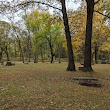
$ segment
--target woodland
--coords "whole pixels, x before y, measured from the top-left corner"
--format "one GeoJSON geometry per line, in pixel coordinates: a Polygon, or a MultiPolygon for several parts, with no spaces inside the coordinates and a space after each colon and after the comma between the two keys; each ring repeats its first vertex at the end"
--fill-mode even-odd
{"type": "Polygon", "coordinates": [[[109,110],[110,108],[110,0],[0,0],[0,110],[109,110]]]}
{"type": "Polygon", "coordinates": [[[45,62],[46,61],[54,62],[54,60],[59,62],[64,61],[68,61],[68,65],[67,70],[70,71],[75,71],[75,61],[84,63],[83,71],[93,71],[92,67],[92,63],[110,63],[110,33],[109,35],[110,29],[110,11],[109,0],[104,1],[100,0],[73,1],[77,4],[79,1],[80,7],[76,10],[70,10],[66,8],[66,4],[65,0],[57,1],[47,1],[49,0],[41,1],[35,1],[31,0],[27,1],[19,1],[13,0],[15,1],[1,1],[0,8],[0,15],[7,17],[9,22],[2,20],[0,22],[0,62],[7,61],[22,61],[23,63],[33,61],[35,64],[39,61],[45,62]],[[20,10],[21,12],[16,15],[21,17],[21,20],[16,21],[15,14],[20,10]],[[51,15],[48,11],[54,9],[53,13],[51,15]]]}

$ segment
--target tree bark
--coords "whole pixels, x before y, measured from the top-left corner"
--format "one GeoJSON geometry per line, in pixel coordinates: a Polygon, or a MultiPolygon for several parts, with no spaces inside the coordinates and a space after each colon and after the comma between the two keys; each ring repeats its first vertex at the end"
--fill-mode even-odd
{"type": "Polygon", "coordinates": [[[0,64],[2,61],[2,52],[0,52],[0,64]]]}
{"type": "Polygon", "coordinates": [[[87,71],[93,71],[91,64],[91,56],[92,52],[91,47],[92,31],[92,26],[93,18],[94,4],[94,0],[86,0],[87,6],[87,16],[86,27],[86,31],[85,44],[85,48],[84,63],[84,70],[87,71]]]}
{"type": "Polygon", "coordinates": [[[10,61],[8,50],[7,45],[5,48],[5,52],[7,57],[7,61],[10,61]]]}
{"type": "Polygon", "coordinates": [[[55,55],[51,54],[51,63],[53,63],[54,56],[55,55]]]}
{"type": "Polygon", "coordinates": [[[67,13],[66,9],[65,0],[61,0],[62,10],[63,18],[65,30],[66,39],[67,43],[68,53],[68,64],[67,71],[75,71],[76,70],[75,67],[74,58],[72,44],[71,39],[70,30],[69,26],[67,13]]]}
{"type": "Polygon", "coordinates": [[[110,65],[110,51],[108,51],[108,62],[110,65]]]}
{"type": "Polygon", "coordinates": [[[96,43],[95,45],[95,63],[98,64],[98,57],[97,59],[98,55],[98,47],[96,43]]]}
{"type": "Polygon", "coordinates": [[[60,64],[61,62],[61,47],[59,43],[58,45],[58,60],[60,64]]]}
{"type": "Polygon", "coordinates": [[[42,61],[44,64],[44,56],[43,52],[42,48],[43,49],[41,45],[40,51],[41,50],[41,55],[42,61]]]}
{"type": "Polygon", "coordinates": [[[53,63],[54,55],[53,49],[53,45],[49,44],[50,48],[51,58],[51,63],[53,63]]]}
{"type": "Polygon", "coordinates": [[[28,62],[30,62],[30,35],[28,35],[27,42],[28,42],[27,45],[27,50],[28,62]]]}
{"type": "Polygon", "coordinates": [[[20,53],[21,58],[24,64],[24,56],[23,51],[21,45],[21,41],[19,39],[18,41],[20,53]]]}
{"type": "Polygon", "coordinates": [[[14,53],[15,61],[17,56],[16,46],[14,45],[15,46],[14,49],[14,53]]]}
{"type": "Polygon", "coordinates": [[[34,63],[38,63],[38,52],[35,52],[34,55],[34,63]]]}
{"type": "MultiPolygon", "coordinates": [[[[31,37],[30,32],[30,28],[27,28],[28,35],[27,36],[27,52],[28,62],[30,62],[31,53],[29,52],[31,51],[30,48],[30,41],[31,43],[30,39],[30,35],[31,37]]],[[[25,8],[24,13],[25,11],[25,15],[27,18],[27,13],[25,8]]],[[[29,25],[29,22],[27,22],[26,25],[29,25]]]]}

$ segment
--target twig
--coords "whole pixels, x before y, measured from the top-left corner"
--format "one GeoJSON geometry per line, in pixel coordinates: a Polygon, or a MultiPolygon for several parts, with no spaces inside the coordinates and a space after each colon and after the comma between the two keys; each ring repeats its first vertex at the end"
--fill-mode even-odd
{"type": "Polygon", "coordinates": [[[104,14],[98,11],[94,10],[94,12],[96,12],[110,19],[110,16],[104,14]]]}

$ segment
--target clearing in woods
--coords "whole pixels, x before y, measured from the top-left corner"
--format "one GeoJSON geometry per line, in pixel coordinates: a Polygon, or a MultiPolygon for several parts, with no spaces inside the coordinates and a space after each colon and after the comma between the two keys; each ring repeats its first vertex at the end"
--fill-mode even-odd
{"type": "Polygon", "coordinates": [[[15,67],[14,65],[9,67],[0,65],[0,110],[109,110],[110,108],[110,65],[108,64],[103,64],[93,65],[93,68],[95,72],[87,73],[82,72],[78,70],[79,64],[77,64],[77,71],[75,72],[71,72],[65,71],[66,67],[67,67],[67,63],[60,63],[62,64],[56,63],[52,64],[48,63],[37,63],[39,64],[30,63],[26,65],[21,63],[16,63],[15,67]],[[78,84],[74,82],[73,78],[79,76],[83,77],[86,76],[93,76],[97,78],[104,85],[101,87],[91,87],[78,85],[78,84]]]}

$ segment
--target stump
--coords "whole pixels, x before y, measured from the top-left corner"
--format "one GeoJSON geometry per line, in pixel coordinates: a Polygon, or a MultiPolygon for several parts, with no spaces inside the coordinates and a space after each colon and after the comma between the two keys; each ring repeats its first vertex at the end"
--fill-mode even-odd
{"type": "Polygon", "coordinates": [[[110,62],[107,63],[110,64],[110,62]]]}
{"type": "Polygon", "coordinates": [[[0,61],[1,65],[4,65],[4,62],[2,60],[1,63],[0,61]]]}
{"type": "Polygon", "coordinates": [[[84,59],[80,59],[80,64],[83,65],[84,65],[84,59]]]}
{"type": "Polygon", "coordinates": [[[92,68],[91,68],[79,67],[79,71],[80,70],[84,72],[89,72],[87,71],[92,72],[93,71],[92,68]]]}
{"type": "Polygon", "coordinates": [[[79,70],[84,71],[84,67],[79,67],[79,70]]]}
{"type": "Polygon", "coordinates": [[[27,61],[25,62],[24,63],[24,64],[28,64],[28,61],[27,61]]]}
{"type": "Polygon", "coordinates": [[[16,64],[11,62],[12,61],[7,61],[6,64],[6,66],[11,66],[16,64]]]}
{"type": "Polygon", "coordinates": [[[102,85],[103,84],[99,83],[98,79],[93,77],[75,77],[74,79],[79,85],[93,87],[101,87],[102,85]]]}

